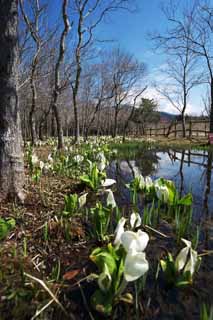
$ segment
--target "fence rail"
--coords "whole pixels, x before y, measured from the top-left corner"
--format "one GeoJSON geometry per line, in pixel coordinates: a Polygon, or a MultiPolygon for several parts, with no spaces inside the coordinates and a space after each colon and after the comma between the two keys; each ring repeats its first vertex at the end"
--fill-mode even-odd
{"type": "MultiPolygon", "coordinates": [[[[145,135],[149,136],[153,136],[178,137],[183,136],[182,123],[179,121],[175,121],[173,122],[163,126],[162,125],[146,127],[144,131],[145,135]]],[[[208,137],[209,132],[209,121],[207,120],[192,120],[194,121],[190,121],[186,122],[186,130],[185,128],[186,137],[190,137],[189,138],[194,136],[199,137],[208,137]]]]}

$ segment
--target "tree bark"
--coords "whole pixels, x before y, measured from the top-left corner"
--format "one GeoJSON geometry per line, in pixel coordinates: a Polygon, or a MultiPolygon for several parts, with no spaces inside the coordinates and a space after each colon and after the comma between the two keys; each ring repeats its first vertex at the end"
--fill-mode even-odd
{"type": "Polygon", "coordinates": [[[118,126],[118,115],[119,111],[117,105],[115,109],[114,122],[114,128],[112,138],[115,138],[117,136],[118,126]]]}
{"type": "Polygon", "coordinates": [[[182,126],[182,130],[183,138],[187,137],[186,136],[186,127],[185,114],[186,113],[182,112],[181,117],[182,126]]]}
{"type": "Polygon", "coordinates": [[[213,78],[211,78],[211,89],[210,87],[211,93],[211,101],[210,116],[210,133],[213,133],[213,78]]]}
{"type": "Polygon", "coordinates": [[[0,7],[0,58],[0,199],[10,198],[12,200],[19,199],[22,203],[24,200],[24,193],[23,189],[24,179],[24,168],[22,146],[22,139],[20,121],[19,108],[17,92],[17,79],[18,51],[18,38],[17,34],[18,18],[18,4],[17,0],[1,0],[0,7]]]}
{"type": "Polygon", "coordinates": [[[64,144],[63,139],[63,130],[61,120],[61,113],[58,107],[58,99],[60,92],[61,87],[60,70],[61,65],[64,59],[65,49],[65,41],[67,36],[70,29],[70,26],[68,17],[67,12],[68,0],[63,0],[62,7],[62,15],[64,24],[64,28],[61,34],[59,52],[55,68],[55,77],[54,82],[53,97],[52,108],[55,116],[57,128],[58,145],[58,149],[63,149],[64,144]]]}

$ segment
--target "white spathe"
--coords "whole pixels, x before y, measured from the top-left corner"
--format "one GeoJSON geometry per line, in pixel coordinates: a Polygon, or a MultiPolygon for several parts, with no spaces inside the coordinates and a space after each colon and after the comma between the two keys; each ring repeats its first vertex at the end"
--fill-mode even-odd
{"type": "Polygon", "coordinates": [[[98,163],[97,166],[98,170],[102,172],[106,167],[106,163],[102,161],[98,163]]]}
{"type": "Polygon", "coordinates": [[[102,182],[101,186],[102,184],[102,187],[109,187],[116,183],[116,180],[112,179],[106,179],[102,182]]]}
{"type": "Polygon", "coordinates": [[[73,157],[73,160],[77,162],[78,163],[82,162],[84,159],[85,158],[81,155],[77,155],[73,157]]]}
{"type": "Polygon", "coordinates": [[[51,154],[49,154],[48,156],[48,160],[51,164],[53,161],[53,159],[51,154]]]}
{"type": "Polygon", "coordinates": [[[78,198],[79,208],[83,207],[86,203],[87,199],[87,197],[88,193],[85,193],[78,198]]]}
{"type": "Polygon", "coordinates": [[[145,181],[144,177],[140,174],[137,178],[139,182],[139,187],[142,191],[145,187],[145,181]]]}
{"type": "Polygon", "coordinates": [[[135,281],[136,280],[142,276],[148,271],[149,267],[149,265],[144,252],[138,252],[134,250],[130,250],[127,254],[124,265],[124,277],[127,282],[135,281]]]}
{"type": "Polygon", "coordinates": [[[110,207],[115,208],[117,205],[115,201],[113,193],[111,189],[106,189],[105,191],[108,193],[106,201],[107,206],[112,206],[110,207]]]}
{"type": "Polygon", "coordinates": [[[164,203],[168,202],[169,198],[169,191],[167,187],[165,186],[163,186],[155,185],[155,188],[156,194],[159,200],[166,202],[164,203]]]}
{"type": "Polygon", "coordinates": [[[182,238],[181,240],[186,244],[186,245],[187,246],[182,249],[181,250],[177,256],[175,261],[175,265],[178,271],[181,271],[184,267],[186,263],[189,252],[189,251],[191,248],[191,242],[187,240],[182,238]]]}
{"type": "Polygon", "coordinates": [[[184,272],[189,271],[192,277],[193,273],[194,274],[198,260],[198,255],[196,251],[192,249],[190,251],[190,256],[188,261],[184,269],[184,272]]]}
{"type": "Polygon", "coordinates": [[[31,160],[33,165],[35,165],[39,160],[36,154],[32,154],[32,156],[31,160]]]}
{"type": "Polygon", "coordinates": [[[121,236],[121,242],[126,251],[128,252],[131,250],[135,250],[136,252],[140,252],[144,251],[148,243],[149,239],[149,237],[147,233],[140,230],[136,231],[138,232],[129,231],[125,231],[121,236]]]}
{"type": "Polygon", "coordinates": [[[139,227],[141,224],[141,218],[139,214],[140,213],[137,213],[133,212],[130,217],[130,224],[132,229],[135,228],[139,227]]]}
{"type": "Polygon", "coordinates": [[[39,164],[41,170],[43,170],[44,166],[44,162],[42,161],[40,161],[39,164]]]}
{"type": "Polygon", "coordinates": [[[145,176],[145,184],[147,189],[149,189],[153,186],[153,182],[151,178],[152,177],[147,176],[146,178],[145,176]]]}
{"type": "Polygon", "coordinates": [[[114,241],[114,245],[118,247],[120,246],[121,242],[121,235],[124,233],[125,229],[124,231],[124,226],[126,222],[126,220],[123,216],[119,221],[115,230],[115,234],[116,236],[114,241]]]}

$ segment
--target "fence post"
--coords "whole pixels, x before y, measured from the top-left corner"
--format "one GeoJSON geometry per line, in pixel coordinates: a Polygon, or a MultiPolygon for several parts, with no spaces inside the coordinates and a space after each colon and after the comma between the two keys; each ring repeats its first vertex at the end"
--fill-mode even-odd
{"type": "Polygon", "coordinates": [[[191,138],[192,134],[192,121],[190,119],[189,126],[189,138],[191,138]]]}
{"type": "Polygon", "coordinates": [[[152,134],[152,128],[150,128],[150,137],[152,134]]]}
{"type": "Polygon", "coordinates": [[[175,120],[174,128],[175,134],[175,139],[177,136],[177,120],[175,120]]]}

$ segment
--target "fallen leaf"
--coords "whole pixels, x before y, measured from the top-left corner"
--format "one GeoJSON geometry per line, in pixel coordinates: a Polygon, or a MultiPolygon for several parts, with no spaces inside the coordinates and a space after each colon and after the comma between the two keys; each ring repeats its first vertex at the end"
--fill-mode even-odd
{"type": "Polygon", "coordinates": [[[74,278],[75,276],[79,274],[81,270],[79,269],[75,269],[77,270],[73,270],[69,271],[63,275],[63,279],[66,280],[70,280],[74,278]]]}

